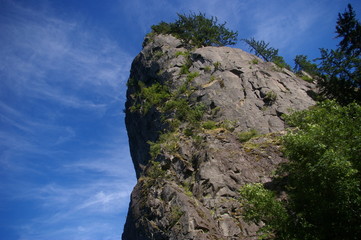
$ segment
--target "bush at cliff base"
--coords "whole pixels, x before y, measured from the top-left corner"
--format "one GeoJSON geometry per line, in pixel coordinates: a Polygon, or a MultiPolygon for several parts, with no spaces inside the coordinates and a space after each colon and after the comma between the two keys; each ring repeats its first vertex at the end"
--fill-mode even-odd
{"type": "MultiPolygon", "coordinates": [[[[358,239],[361,234],[361,127],[361,106],[354,103],[342,107],[333,101],[325,101],[308,110],[298,112],[286,117],[287,122],[294,127],[284,138],[285,155],[289,158],[289,162],[280,169],[280,174],[287,178],[285,190],[288,196],[286,200],[281,201],[276,199],[274,194],[265,194],[264,191],[270,191],[255,185],[247,185],[241,190],[242,202],[245,207],[245,215],[247,219],[256,222],[263,221],[267,225],[260,230],[261,238],[268,239],[358,239]],[[265,207],[259,207],[259,202],[263,202],[280,209],[279,202],[287,214],[287,221],[285,215],[279,214],[279,219],[269,219],[270,213],[265,207]]],[[[271,206],[270,211],[275,210],[271,206]]]]}

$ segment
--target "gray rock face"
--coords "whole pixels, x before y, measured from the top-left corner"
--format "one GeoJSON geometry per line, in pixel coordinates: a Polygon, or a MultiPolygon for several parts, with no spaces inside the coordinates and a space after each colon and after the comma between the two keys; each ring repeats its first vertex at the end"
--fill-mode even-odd
{"type": "Polygon", "coordinates": [[[134,60],[128,85],[126,109],[126,122],[132,158],[138,178],[138,182],[132,194],[127,220],[123,235],[123,240],[172,239],[257,239],[256,232],[258,226],[245,223],[242,219],[242,210],[238,198],[238,189],[246,183],[271,182],[271,173],[284,159],[279,149],[279,137],[286,126],[281,115],[291,111],[304,109],[315,104],[311,97],[314,92],[315,86],[298,78],[291,72],[285,69],[280,69],[272,63],[264,62],[255,56],[238,49],[226,47],[206,47],[188,51],[179,40],[171,36],[160,35],[146,40],[142,51],[134,60]],[[200,123],[191,123],[182,120],[172,131],[168,120],[176,119],[173,108],[166,110],[165,105],[171,101],[165,98],[162,104],[153,99],[153,105],[144,110],[150,99],[140,97],[140,86],[151,86],[154,82],[167,87],[174,97],[184,85],[188,87],[187,92],[176,96],[180,98],[187,98],[188,104],[193,108],[202,103],[204,110],[201,121],[212,121],[214,127],[206,127],[200,123]],[[263,135],[242,143],[238,140],[238,134],[252,129],[256,130],[263,135]],[[150,156],[150,142],[159,142],[157,155],[150,156]],[[160,134],[168,131],[167,138],[159,141],[160,134]]]}

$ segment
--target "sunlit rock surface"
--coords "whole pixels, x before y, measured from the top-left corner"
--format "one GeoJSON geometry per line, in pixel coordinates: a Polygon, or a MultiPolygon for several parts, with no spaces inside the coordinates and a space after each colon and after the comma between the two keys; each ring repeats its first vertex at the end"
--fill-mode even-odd
{"type": "Polygon", "coordinates": [[[280,163],[285,161],[280,150],[280,138],[286,127],[281,116],[295,110],[305,109],[315,104],[312,98],[315,90],[314,84],[304,81],[287,69],[280,69],[274,63],[265,62],[253,55],[238,49],[226,47],[206,47],[190,50],[185,48],[181,41],[171,36],[160,35],[145,39],[142,50],[134,60],[128,84],[126,111],[126,121],[131,153],[138,180],[131,197],[131,201],[123,235],[123,240],[172,239],[256,239],[257,226],[245,223],[242,219],[242,210],[238,198],[238,190],[244,184],[257,182],[272,183],[272,173],[280,163]],[[195,127],[186,121],[182,122],[174,129],[165,143],[173,147],[162,147],[160,153],[151,160],[149,142],[157,142],[160,135],[170,129],[168,120],[174,118],[173,114],[156,105],[142,112],[142,105],[147,103],[137,95],[140,81],[146,87],[155,82],[166,85],[173,95],[188,81],[188,92],[179,96],[187,99],[191,107],[202,105],[205,109],[201,122],[195,127]],[[239,139],[239,135],[252,130],[260,135],[242,143],[239,139]],[[202,128],[202,123],[208,121],[215,123],[215,127],[202,128]],[[137,104],[138,110],[131,109],[137,104]]]}

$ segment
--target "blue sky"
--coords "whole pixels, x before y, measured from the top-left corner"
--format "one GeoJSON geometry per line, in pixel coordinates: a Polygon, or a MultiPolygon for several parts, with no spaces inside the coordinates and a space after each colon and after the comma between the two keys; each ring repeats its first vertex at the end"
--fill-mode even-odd
{"type": "MultiPolygon", "coordinates": [[[[361,2],[337,0],[206,0],[109,0],[105,1],[87,0],[0,0],[0,197],[0,240],[48,240],[107,240],[120,239],[129,203],[129,195],[136,181],[128,147],[128,141],[124,123],[125,84],[129,74],[131,62],[141,49],[142,42],[151,25],[164,21],[174,21],[176,13],[203,12],[210,16],[217,16],[220,22],[226,21],[229,28],[239,32],[239,38],[253,37],[270,43],[293,66],[292,60],[296,54],[305,54],[313,58],[318,57],[319,47],[334,48],[338,41],[334,39],[335,24],[338,12],[343,12],[348,2],[352,4],[360,20],[361,16],[361,2]]],[[[241,43],[235,47],[246,48],[241,43]]]]}

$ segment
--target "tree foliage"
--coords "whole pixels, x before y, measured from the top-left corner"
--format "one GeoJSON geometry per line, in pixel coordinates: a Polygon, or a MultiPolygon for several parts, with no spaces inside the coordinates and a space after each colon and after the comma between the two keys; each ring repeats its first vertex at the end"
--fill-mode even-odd
{"type": "Polygon", "coordinates": [[[322,74],[322,78],[318,79],[318,84],[320,88],[322,94],[327,98],[332,99],[336,99],[339,103],[343,104],[347,104],[355,101],[361,103],[361,60],[360,56],[353,56],[348,54],[344,51],[339,50],[341,49],[333,50],[321,49],[320,66],[320,70],[322,74]]]}
{"type": "Polygon", "coordinates": [[[254,53],[256,56],[260,57],[265,61],[269,62],[273,62],[278,66],[282,68],[285,68],[290,69],[290,67],[285,61],[283,57],[278,55],[279,50],[269,46],[269,44],[262,40],[258,41],[253,38],[249,38],[251,39],[241,39],[250,47],[250,51],[254,53]]]}
{"type": "MultiPolygon", "coordinates": [[[[273,222],[284,222],[284,216],[278,216],[279,220],[262,217],[254,218],[250,220],[261,220],[270,225],[274,235],[273,239],[287,239],[342,240],[358,239],[361,234],[361,130],[361,106],[355,103],[344,106],[339,105],[334,101],[324,101],[312,109],[295,113],[286,118],[288,123],[294,126],[297,130],[291,131],[284,139],[285,154],[289,158],[289,162],[282,168],[283,174],[287,174],[287,185],[288,201],[283,201],[283,207],[287,209],[288,219],[285,224],[279,226],[273,222]]],[[[275,209],[260,207],[251,201],[275,201],[273,196],[267,195],[266,199],[258,199],[256,194],[251,195],[243,195],[248,203],[245,214],[268,216],[275,209]]],[[[258,189],[261,195],[265,190],[258,189]]]]}
{"type": "Polygon", "coordinates": [[[236,44],[237,40],[238,33],[230,30],[225,27],[226,23],[219,24],[216,17],[207,18],[204,14],[200,13],[198,14],[192,13],[188,15],[178,14],[178,19],[174,23],[170,23],[162,22],[160,24],[152,26],[152,31],[157,34],[170,34],[182,40],[186,43],[196,47],[209,46],[219,46],[232,45],[236,44]]]}
{"type": "Polygon", "coordinates": [[[339,46],[342,51],[346,51],[347,54],[360,55],[361,51],[361,26],[360,22],[356,19],[356,15],[351,5],[348,3],[348,8],[343,14],[339,13],[337,23],[336,29],[337,37],[341,37],[344,38],[340,41],[339,46]]]}
{"type": "Polygon", "coordinates": [[[343,107],[331,101],[327,101],[320,104],[311,111],[303,111],[290,116],[287,121],[300,129],[296,132],[287,135],[284,140],[285,149],[290,161],[286,169],[289,175],[289,193],[293,206],[293,211],[303,216],[309,224],[308,231],[319,239],[357,239],[361,234],[361,164],[360,160],[361,146],[361,107],[355,103],[343,107]]]}
{"type": "Polygon", "coordinates": [[[270,62],[276,56],[278,56],[278,49],[272,48],[274,47],[269,47],[269,44],[262,40],[258,41],[253,38],[249,38],[251,39],[241,39],[250,47],[250,51],[254,53],[256,56],[260,57],[265,61],[270,62]]]}
{"type": "Polygon", "coordinates": [[[240,193],[241,199],[241,203],[243,207],[246,211],[243,218],[247,221],[252,221],[256,223],[263,222],[268,223],[261,228],[258,233],[262,239],[267,239],[282,235],[285,239],[289,236],[283,227],[287,226],[288,218],[287,211],[282,202],[277,200],[275,193],[271,191],[264,188],[262,184],[257,183],[255,184],[248,184],[241,188],[240,193]]]}
{"type": "Polygon", "coordinates": [[[356,19],[356,15],[350,4],[347,9],[343,14],[339,14],[336,27],[337,37],[343,38],[339,44],[339,48],[333,50],[321,49],[320,66],[320,71],[322,75],[318,82],[322,93],[325,97],[335,99],[340,103],[344,105],[354,101],[361,103],[361,23],[356,19]]]}
{"type": "Polygon", "coordinates": [[[319,72],[316,64],[312,63],[311,62],[306,55],[296,55],[295,60],[294,58],[295,65],[293,70],[297,73],[303,71],[304,71],[313,76],[315,76],[319,74],[319,72]]]}

